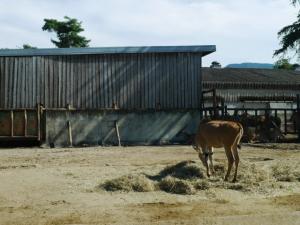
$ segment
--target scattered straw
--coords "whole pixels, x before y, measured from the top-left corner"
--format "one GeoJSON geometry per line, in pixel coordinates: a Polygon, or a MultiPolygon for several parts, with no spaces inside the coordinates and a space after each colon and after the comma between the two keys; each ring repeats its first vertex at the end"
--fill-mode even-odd
{"type": "Polygon", "coordinates": [[[130,192],[128,191],[145,192],[149,192],[155,190],[154,186],[153,181],[149,180],[145,175],[127,175],[111,180],[106,181],[104,184],[100,185],[102,188],[108,191],[123,191],[130,192]]]}
{"type": "Polygon", "coordinates": [[[271,168],[273,177],[278,181],[292,182],[296,181],[300,181],[300,171],[297,165],[278,164],[276,164],[271,168]]]}
{"type": "Polygon", "coordinates": [[[199,166],[196,162],[192,161],[184,161],[172,166],[169,166],[164,169],[159,173],[159,177],[162,178],[169,176],[170,176],[181,179],[201,179],[205,177],[205,173],[202,167],[199,166]]]}
{"type": "Polygon", "coordinates": [[[167,176],[159,182],[159,185],[160,189],[169,193],[182,194],[195,194],[195,190],[192,184],[189,182],[185,180],[180,180],[180,179],[169,176],[167,176]]]}

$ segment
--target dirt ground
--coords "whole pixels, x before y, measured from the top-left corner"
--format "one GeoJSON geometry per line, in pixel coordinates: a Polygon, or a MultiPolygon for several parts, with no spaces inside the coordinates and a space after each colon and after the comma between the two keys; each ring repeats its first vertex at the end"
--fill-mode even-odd
{"type": "MultiPolygon", "coordinates": [[[[166,147],[101,147],[56,149],[26,148],[0,149],[0,225],[46,224],[50,225],[69,224],[195,224],[216,225],[220,224],[283,225],[293,225],[300,224],[300,182],[280,182],[280,187],[266,192],[247,192],[218,188],[214,188],[198,192],[194,195],[180,195],[157,191],[144,193],[130,192],[126,193],[118,192],[108,192],[97,187],[106,180],[119,177],[123,175],[139,173],[153,174],[158,172],[166,166],[186,160],[198,160],[195,150],[188,146],[168,146],[166,147]]],[[[242,163],[251,162],[262,168],[269,168],[277,163],[284,162],[291,165],[300,162],[300,145],[292,144],[279,144],[276,145],[244,146],[240,153],[242,163]]],[[[215,160],[225,159],[224,149],[216,149],[215,160]]]]}

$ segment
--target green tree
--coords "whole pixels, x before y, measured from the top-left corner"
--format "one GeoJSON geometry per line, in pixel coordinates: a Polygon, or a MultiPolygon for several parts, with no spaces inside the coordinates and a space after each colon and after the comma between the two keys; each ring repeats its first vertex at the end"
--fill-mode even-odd
{"type": "Polygon", "coordinates": [[[52,43],[56,45],[59,48],[84,47],[88,47],[88,42],[89,44],[90,40],[88,40],[84,37],[79,35],[80,31],[81,32],[85,30],[81,27],[82,23],[83,22],[78,22],[78,20],[74,18],[72,18],[65,16],[63,21],[59,21],[55,19],[44,19],[45,24],[42,26],[43,31],[54,32],[56,33],[58,40],[55,40],[51,39],[52,43]]]}
{"type": "Polygon", "coordinates": [[[220,63],[217,61],[213,61],[210,66],[210,68],[221,68],[222,67],[220,63]]]}
{"type": "Polygon", "coordinates": [[[293,64],[290,64],[289,59],[284,58],[282,59],[281,59],[275,62],[274,67],[276,69],[280,69],[293,70],[295,69],[293,64]]]}
{"type": "Polygon", "coordinates": [[[32,46],[28,44],[23,44],[22,48],[23,46],[23,49],[37,49],[37,47],[32,46]]]}
{"type": "MultiPolygon", "coordinates": [[[[292,24],[284,27],[278,32],[278,36],[280,40],[280,42],[281,48],[276,50],[275,49],[274,56],[277,56],[283,54],[283,55],[289,50],[295,51],[297,55],[298,53],[299,55],[300,45],[300,13],[299,11],[297,18],[297,20],[292,24]]],[[[300,0],[290,0],[292,4],[292,5],[296,6],[300,1],[300,0]]]]}

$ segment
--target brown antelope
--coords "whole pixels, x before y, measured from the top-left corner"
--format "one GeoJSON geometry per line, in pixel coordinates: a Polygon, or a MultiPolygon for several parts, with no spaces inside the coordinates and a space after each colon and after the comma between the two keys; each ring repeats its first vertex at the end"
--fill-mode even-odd
{"type": "Polygon", "coordinates": [[[218,148],[224,147],[228,162],[227,172],[225,176],[225,181],[227,181],[232,167],[235,161],[235,170],[234,177],[232,181],[234,183],[237,179],[237,173],[239,161],[239,156],[237,148],[240,148],[239,144],[241,139],[243,135],[243,128],[241,124],[237,122],[229,121],[213,120],[205,123],[200,123],[197,133],[195,137],[195,144],[194,148],[198,153],[198,155],[203,164],[206,168],[208,178],[210,175],[210,169],[214,174],[213,159],[213,147],[218,148]],[[210,161],[210,165],[208,164],[208,160],[210,161]]]}

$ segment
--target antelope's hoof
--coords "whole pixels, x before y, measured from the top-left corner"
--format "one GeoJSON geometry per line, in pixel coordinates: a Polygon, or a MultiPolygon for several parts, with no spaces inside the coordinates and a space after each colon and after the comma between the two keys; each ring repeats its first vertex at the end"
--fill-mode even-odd
{"type": "Polygon", "coordinates": [[[235,177],[232,181],[232,183],[235,183],[237,180],[235,177]]]}

